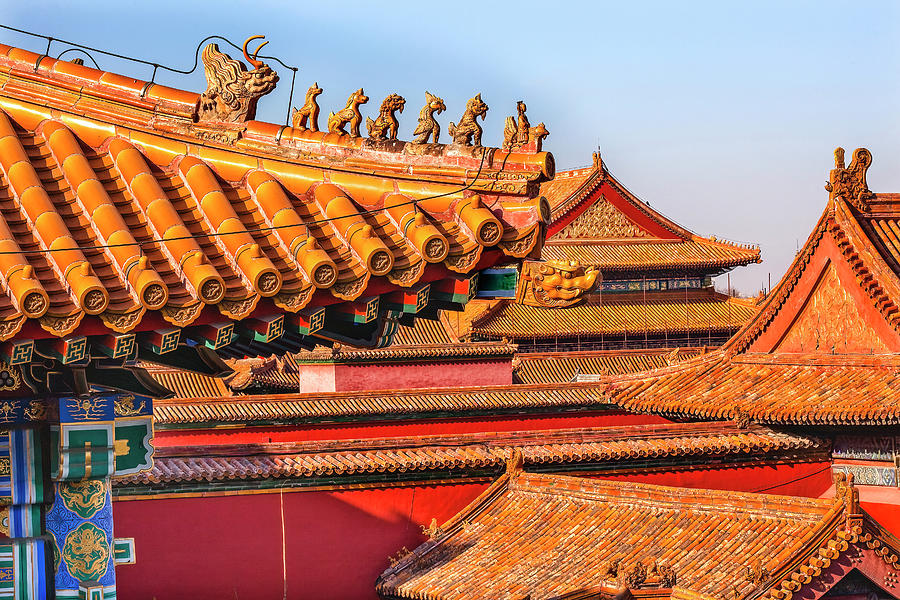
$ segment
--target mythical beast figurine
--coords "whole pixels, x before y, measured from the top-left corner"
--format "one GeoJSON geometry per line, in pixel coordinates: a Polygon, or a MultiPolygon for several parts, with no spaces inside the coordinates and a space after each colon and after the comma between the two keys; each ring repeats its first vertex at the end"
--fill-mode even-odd
{"type": "Polygon", "coordinates": [[[244,57],[255,69],[248,72],[245,65],[220,51],[215,42],[206,46],[202,54],[208,88],[200,97],[198,116],[199,120],[214,120],[238,123],[255,118],[257,102],[260,97],[272,91],[279,79],[276,73],[267,65],[256,58],[260,50],[267,42],[263,42],[251,56],[247,49],[249,42],[265,36],[252,36],[246,40],[243,46],[244,57]]]}
{"type": "Polygon", "coordinates": [[[330,113],[327,123],[329,132],[334,133],[348,134],[344,127],[348,123],[351,129],[350,134],[353,137],[360,137],[360,126],[362,119],[359,106],[368,102],[369,98],[363,93],[363,87],[349,95],[346,107],[336,113],[330,113]]]}
{"type": "Polygon", "coordinates": [[[292,128],[304,130],[308,129],[313,132],[319,131],[318,126],[318,117],[320,110],[316,99],[323,91],[316,82],[307,91],[304,105],[299,109],[295,108],[292,114],[292,128]]]}
{"type": "Polygon", "coordinates": [[[402,113],[405,105],[405,99],[398,94],[394,93],[386,97],[382,103],[380,108],[379,115],[374,121],[368,116],[366,120],[366,124],[370,139],[376,140],[383,140],[387,138],[393,140],[397,139],[399,123],[394,113],[398,111],[402,113]]]}
{"type": "Polygon", "coordinates": [[[433,136],[433,143],[437,144],[439,140],[440,130],[440,126],[434,117],[434,113],[441,114],[446,108],[443,99],[433,95],[429,92],[425,91],[426,103],[421,110],[418,119],[418,123],[413,135],[419,136],[413,139],[417,143],[428,143],[429,136],[433,136]]]}
{"type": "Polygon", "coordinates": [[[452,122],[449,124],[448,131],[453,139],[454,143],[465,145],[473,145],[477,147],[481,146],[482,128],[476,120],[480,115],[483,119],[489,108],[487,104],[483,102],[480,93],[468,101],[465,110],[458,125],[452,122]]]}
{"type": "Polygon", "coordinates": [[[548,307],[567,307],[579,303],[585,294],[592,292],[599,282],[600,272],[597,267],[584,267],[577,261],[552,260],[545,262],[524,262],[522,268],[522,276],[519,281],[516,297],[517,302],[526,305],[548,307]]]}

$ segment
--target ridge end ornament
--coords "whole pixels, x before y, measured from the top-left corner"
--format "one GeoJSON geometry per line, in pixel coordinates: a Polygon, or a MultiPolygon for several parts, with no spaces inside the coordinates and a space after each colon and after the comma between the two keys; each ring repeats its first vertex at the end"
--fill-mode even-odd
{"type": "Polygon", "coordinates": [[[315,82],[307,91],[304,104],[300,109],[294,108],[292,115],[292,128],[300,130],[308,130],[314,132],[318,132],[318,117],[320,110],[318,105],[317,98],[324,90],[315,82]]]}
{"type": "Polygon", "coordinates": [[[349,134],[343,127],[350,124],[350,137],[360,137],[360,125],[362,121],[362,116],[359,107],[369,101],[369,97],[364,94],[363,88],[360,88],[349,95],[345,108],[340,110],[336,113],[330,113],[327,122],[328,130],[330,133],[349,134]]]}
{"type": "Polygon", "coordinates": [[[481,126],[477,121],[478,117],[484,119],[489,107],[481,98],[481,94],[479,93],[468,101],[464,112],[458,124],[451,122],[448,127],[448,132],[453,139],[454,143],[469,146],[480,147],[483,130],[481,126]]]}
{"type": "Polygon", "coordinates": [[[259,35],[248,38],[243,44],[243,53],[247,61],[254,69],[250,70],[241,62],[220,51],[216,43],[210,43],[204,49],[202,55],[208,88],[200,97],[198,113],[198,119],[202,121],[214,120],[235,123],[241,123],[255,118],[257,103],[260,97],[274,90],[279,79],[277,73],[266,64],[256,58],[259,52],[268,42],[262,42],[251,57],[247,48],[250,42],[265,37],[259,35]]]}
{"type": "Polygon", "coordinates": [[[432,136],[434,145],[438,143],[441,129],[439,124],[434,117],[435,114],[440,114],[446,110],[446,106],[442,98],[436,96],[427,91],[425,91],[426,102],[419,114],[417,127],[414,131],[414,142],[421,144],[428,143],[428,138],[432,136]]]}
{"type": "Polygon", "coordinates": [[[869,208],[868,201],[876,195],[869,190],[866,179],[866,173],[873,161],[871,152],[865,148],[858,148],[853,152],[850,167],[845,167],[845,150],[841,147],[837,147],[834,152],[835,166],[830,172],[825,188],[829,193],[829,199],[840,197],[862,212],[867,212],[869,208]]]}
{"type": "Polygon", "coordinates": [[[399,123],[395,113],[398,112],[402,113],[406,102],[404,98],[398,94],[392,93],[384,99],[380,107],[378,117],[374,120],[369,117],[366,118],[366,124],[370,139],[380,141],[387,139],[396,140],[398,135],[399,123]]]}

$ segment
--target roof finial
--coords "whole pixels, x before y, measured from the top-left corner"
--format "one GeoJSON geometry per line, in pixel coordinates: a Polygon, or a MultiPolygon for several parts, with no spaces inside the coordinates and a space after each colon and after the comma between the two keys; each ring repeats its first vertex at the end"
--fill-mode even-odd
{"type": "Polygon", "coordinates": [[[506,462],[506,473],[511,476],[516,476],[523,471],[524,457],[521,449],[514,448],[510,450],[510,455],[506,462]]]}
{"type": "Polygon", "coordinates": [[[872,162],[871,152],[865,148],[857,148],[853,153],[852,160],[849,167],[845,167],[844,148],[838,147],[834,151],[835,165],[830,173],[829,180],[824,187],[829,193],[829,199],[840,197],[860,211],[865,212],[869,209],[867,200],[873,198],[874,194],[869,190],[866,180],[866,173],[872,162]]]}

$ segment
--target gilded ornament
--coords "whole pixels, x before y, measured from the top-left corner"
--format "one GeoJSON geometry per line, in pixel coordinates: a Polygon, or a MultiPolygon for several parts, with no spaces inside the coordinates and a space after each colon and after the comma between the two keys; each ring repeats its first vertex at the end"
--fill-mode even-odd
{"type": "Polygon", "coordinates": [[[11,473],[11,459],[4,457],[0,459],[0,476],[9,476],[11,473]]]}
{"type": "Polygon", "coordinates": [[[18,401],[8,400],[0,402],[0,423],[8,423],[14,421],[18,406],[18,401]]]}
{"type": "Polygon", "coordinates": [[[292,116],[292,127],[299,130],[309,130],[313,132],[319,131],[318,124],[318,117],[320,110],[316,99],[323,91],[316,82],[307,91],[304,105],[299,109],[294,109],[292,116]]]}
{"type": "Polygon", "coordinates": [[[845,167],[844,148],[838,147],[834,151],[835,166],[830,173],[829,180],[824,187],[829,193],[829,199],[840,197],[862,212],[868,211],[868,200],[876,196],[868,188],[866,180],[866,173],[872,162],[871,152],[865,148],[857,148],[853,153],[853,157],[849,167],[845,167]]]}
{"type": "Polygon", "coordinates": [[[47,419],[49,411],[46,403],[39,400],[32,400],[25,409],[25,415],[29,420],[36,421],[42,421],[47,419]]]}
{"type": "Polygon", "coordinates": [[[9,506],[3,506],[0,510],[0,531],[4,536],[9,537],[10,533],[9,522],[9,506]]]}
{"type": "Polygon", "coordinates": [[[67,535],[61,552],[62,556],[71,575],[81,581],[97,580],[107,572],[110,554],[109,542],[104,531],[92,523],[84,522],[67,535]]]}
{"type": "Polygon", "coordinates": [[[21,385],[21,378],[20,373],[17,367],[11,366],[4,362],[0,362],[0,391],[7,390],[15,390],[21,385]]]}
{"type": "Polygon", "coordinates": [[[443,100],[427,91],[425,91],[426,103],[421,110],[419,114],[417,127],[414,132],[414,141],[419,144],[428,143],[429,137],[432,137],[434,145],[438,143],[440,134],[440,126],[434,117],[435,114],[441,114],[446,108],[443,100]]]}
{"type": "Polygon", "coordinates": [[[142,399],[139,404],[135,404],[135,396],[130,394],[128,395],[117,398],[114,402],[115,415],[121,417],[125,417],[137,415],[144,411],[146,404],[142,399]]]}
{"type": "Polygon", "coordinates": [[[202,54],[208,88],[200,97],[198,116],[199,120],[213,120],[237,123],[241,123],[255,118],[256,108],[259,98],[273,91],[279,78],[271,68],[256,58],[260,50],[267,42],[262,42],[251,57],[247,48],[250,42],[264,36],[252,36],[246,40],[243,46],[243,53],[248,63],[255,68],[249,72],[244,64],[221,52],[216,44],[212,43],[206,46],[202,54]]]}
{"type": "Polygon", "coordinates": [[[105,482],[101,479],[89,479],[81,481],[59,482],[59,494],[66,508],[83,519],[90,519],[107,504],[107,488],[105,482]]]}
{"type": "Polygon", "coordinates": [[[70,412],[74,417],[84,420],[89,420],[98,419],[103,416],[103,412],[108,398],[99,396],[87,396],[85,397],[77,397],[71,399],[72,405],[70,412]]]}
{"type": "Polygon", "coordinates": [[[483,130],[477,121],[478,116],[484,118],[489,108],[487,104],[483,102],[480,93],[468,101],[464,112],[458,125],[452,122],[449,124],[448,132],[453,139],[454,143],[469,146],[480,147],[483,130]]]}
{"type": "Polygon", "coordinates": [[[360,137],[360,126],[362,119],[359,107],[363,104],[367,103],[369,99],[364,93],[362,87],[349,96],[345,108],[335,113],[330,113],[327,123],[328,131],[332,133],[338,133],[346,135],[348,132],[343,128],[349,123],[351,137],[360,137]]]}

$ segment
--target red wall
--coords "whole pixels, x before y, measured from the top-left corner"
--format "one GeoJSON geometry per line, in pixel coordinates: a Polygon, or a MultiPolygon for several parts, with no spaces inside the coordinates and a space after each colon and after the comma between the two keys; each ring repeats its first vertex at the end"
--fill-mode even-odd
{"type": "MultiPolygon", "coordinates": [[[[284,503],[284,549],[288,598],[326,598],[336,600],[375,600],[374,581],[388,565],[388,558],[405,546],[412,549],[424,540],[420,529],[435,517],[441,523],[462,509],[487,487],[487,482],[365,490],[293,492],[165,499],[119,500],[114,504],[116,537],[135,537],[137,564],[117,567],[117,586],[122,598],[137,599],[275,599],[283,597],[282,539],[282,498],[284,503]]],[[[610,478],[691,487],[710,487],[719,489],[787,493],[815,497],[826,491],[831,482],[829,463],[720,469],[698,469],[680,473],[630,474],[610,478]]]]}
{"type": "Polygon", "coordinates": [[[481,433],[589,427],[617,427],[621,426],[670,423],[666,419],[652,415],[641,415],[613,410],[592,412],[579,410],[574,412],[543,415],[511,415],[507,416],[360,422],[342,424],[330,423],[319,423],[287,427],[250,427],[194,430],[156,429],[153,444],[158,448],[174,446],[248,443],[252,444],[320,440],[338,440],[447,434],[481,433]]]}
{"type": "Polygon", "coordinates": [[[508,357],[503,359],[480,359],[473,361],[465,361],[440,363],[356,364],[334,364],[335,391],[405,390],[414,389],[469,386],[512,385],[512,358],[508,357]]]}

